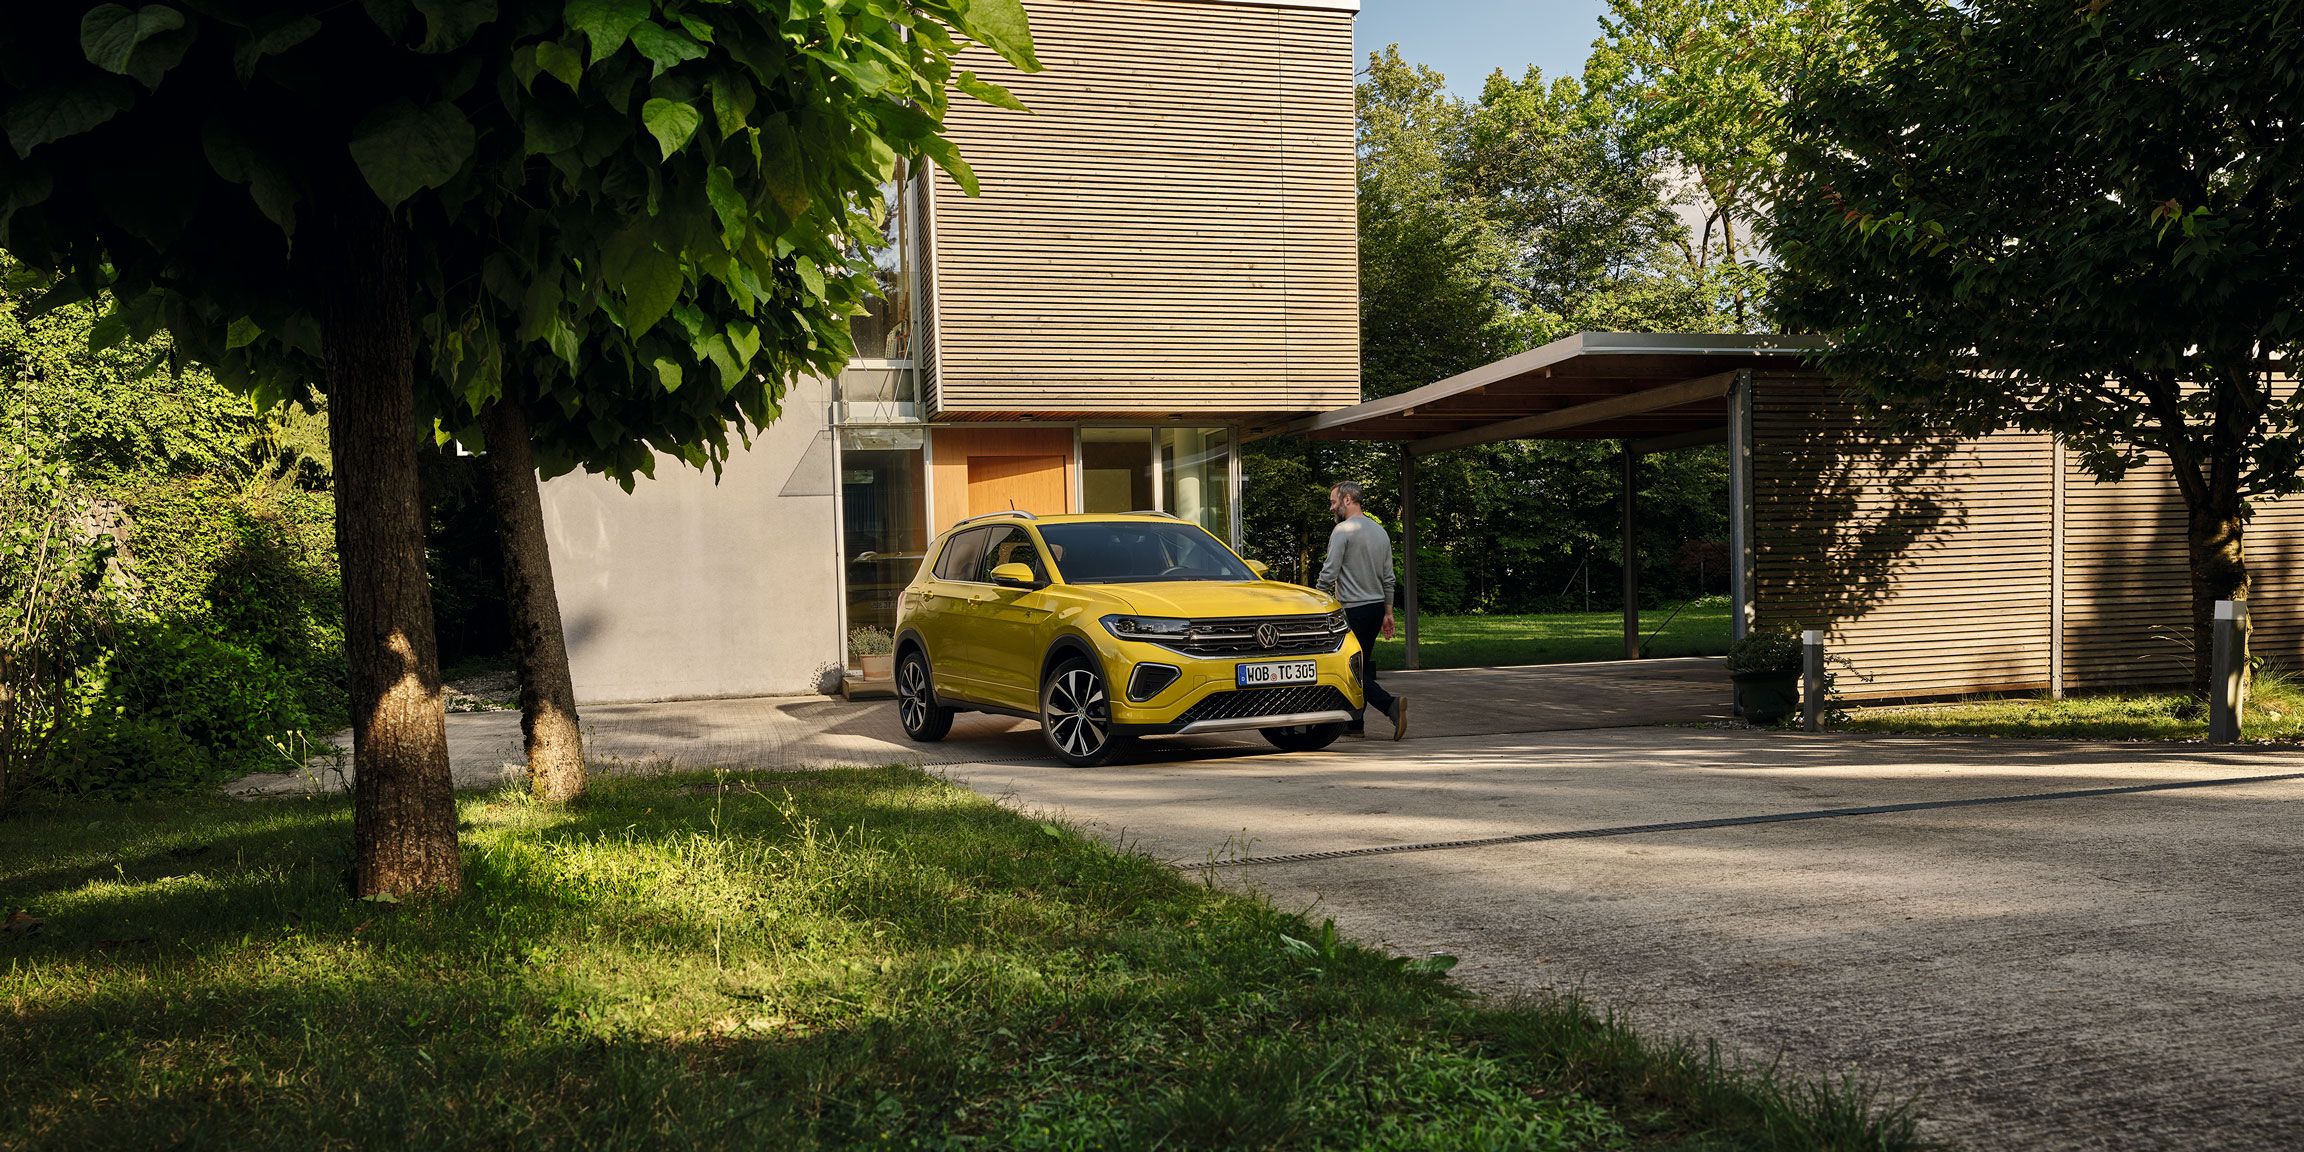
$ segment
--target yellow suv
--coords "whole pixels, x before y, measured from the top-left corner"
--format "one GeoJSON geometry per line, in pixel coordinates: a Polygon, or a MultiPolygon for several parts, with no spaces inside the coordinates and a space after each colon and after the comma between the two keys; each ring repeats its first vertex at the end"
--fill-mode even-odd
{"type": "Polygon", "coordinates": [[[1076,767],[1100,764],[1136,737],[1256,729],[1283,751],[1314,751],[1333,743],[1362,708],[1361,653],[1336,599],[1311,589],[1273,581],[1201,527],[1163,514],[1036,516],[1010,511],[968,518],[938,537],[901,599],[896,642],[896,682],[902,727],[914,741],[942,740],[958,711],[982,711],[1038,719],[1051,752],[1076,767]]]}

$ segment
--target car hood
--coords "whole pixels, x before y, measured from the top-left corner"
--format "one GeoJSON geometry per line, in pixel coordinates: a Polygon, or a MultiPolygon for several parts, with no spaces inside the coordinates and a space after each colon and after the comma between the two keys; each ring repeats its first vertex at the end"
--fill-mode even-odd
{"type": "Polygon", "coordinates": [[[1124,603],[1129,613],[1143,616],[1210,619],[1214,618],[1321,614],[1339,607],[1330,595],[1305,587],[1273,581],[1247,583],[1218,581],[1165,581],[1087,586],[1124,603]]]}

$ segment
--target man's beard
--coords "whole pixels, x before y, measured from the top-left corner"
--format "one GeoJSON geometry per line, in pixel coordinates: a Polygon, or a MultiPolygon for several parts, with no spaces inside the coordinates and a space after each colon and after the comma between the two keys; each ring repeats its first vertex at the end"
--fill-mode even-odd
{"type": "Polygon", "coordinates": [[[1350,518],[1350,513],[1342,507],[1332,508],[1332,515],[1335,521],[1340,523],[1350,518]]]}

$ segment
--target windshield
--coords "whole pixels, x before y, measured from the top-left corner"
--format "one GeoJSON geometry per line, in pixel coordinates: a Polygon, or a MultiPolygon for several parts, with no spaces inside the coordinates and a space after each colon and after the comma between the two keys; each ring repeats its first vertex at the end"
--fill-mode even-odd
{"type": "Polygon", "coordinates": [[[1193,524],[1132,521],[1044,524],[1038,528],[1066,582],[1084,584],[1195,580],[1253,581],[1257,578],[1238,558],[1203,529],[1193,524]]]}

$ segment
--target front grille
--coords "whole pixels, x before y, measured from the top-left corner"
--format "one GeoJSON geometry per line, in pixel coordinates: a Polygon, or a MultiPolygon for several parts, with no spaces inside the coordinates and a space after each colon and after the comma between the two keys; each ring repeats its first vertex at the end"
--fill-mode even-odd
{"type": "Polygon", "coordinates": [[[1201,658],[1250,657],[1326,654],[1337,651],[1348,631],[1331,631],[1326,615],[1195,620],[1184,637],[1142,637],[1179,653],[1201,658]],[[1257,639],[1258,628],[1270,623],[1278,633],[1276,645],[1266,648],[1257,639]]]}
{"type": "Polygon", "coordinates": [[[1178,719],[1182,725],[1211,720],[1225,720],[1331,711],[1351,711],[1347,697],[1334,686],[1308,685],[1237,690],[1214,693],[1197,702],[1178,719]]]}

